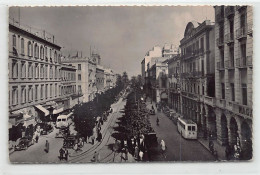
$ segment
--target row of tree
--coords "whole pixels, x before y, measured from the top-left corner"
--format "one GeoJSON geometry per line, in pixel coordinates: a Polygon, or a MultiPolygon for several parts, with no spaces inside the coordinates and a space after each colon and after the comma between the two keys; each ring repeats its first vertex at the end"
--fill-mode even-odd
{"type": "Polygon", "coordinates": [[[131,86],[132,92],[128,94],[127,101],[125,107],[125,113],[121,119],[120,126],[125,129],[122,130],[125,138],[130,137],[136,136],[140,134],[146,134],[150,132],[153,132],[149,118],[148,111],[145,104],[142,99],[142,90],[137,77],[132,77],[131,82],[131,86]]]}
{"type": "Polygon", "coordinates": [[[128,80],[128,76],[126,72],[124,72],[122,76],[120,75],[117,76],[116,86],[115,87],[110,89],[103,93],[99,94],[97,94],[94,100],[89,102],[77,105],[74,108],[74,117],[75,129],[78,133],[81,136],[86,138],[87,137],[91,136],[93,133],[93,128],[95,127],[95,123],[98,116],[102,116],[104,112],[109,110],[110,106],[116,101],[116,98],[121,91],[127,86],[128,80]]]}

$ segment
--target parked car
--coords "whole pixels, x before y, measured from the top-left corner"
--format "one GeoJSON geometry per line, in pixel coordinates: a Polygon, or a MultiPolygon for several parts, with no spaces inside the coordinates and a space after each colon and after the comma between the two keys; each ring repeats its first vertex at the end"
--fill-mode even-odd
{"type": "Polygon", "coordinates": [[[17,146],[16,144],[14,148],[15,151],[25,150],[29,149],[27,148],[35,143],[34,142],[32,138],[32,137],[27,136],[29,137],[22,137],[19,142],[17,146]]]}
{"type": "Polygon", "coordinates": [[[158,142],[157,138],[156,133],[152,132],[153,133],[147,133],[145,136],[145,143],[148,149],[152,149],[153,147],[157,147],[158,146],[158,142]]]}
{"type": "Polygon", "coordinates": [[[63,128],[59,129],[59,132],[57,132],[55,137],[58,138],[63,138],[70,134],[70,132],[69,128],[63,128]]]}

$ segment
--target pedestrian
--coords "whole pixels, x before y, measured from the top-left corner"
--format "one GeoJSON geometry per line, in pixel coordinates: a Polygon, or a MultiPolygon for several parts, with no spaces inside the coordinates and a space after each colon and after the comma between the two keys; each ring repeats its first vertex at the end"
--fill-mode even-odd
{"type": "Polygon", "coordinates": [[[45,152],[48,153],[49,151],[49,144],[48,140],[46,140],[45,147],[45,152]]]}
{"type": "Polygon", "coordinates": [[[92,145],[94,145],[95,136],[93,134],[92,137],[91,135],[92,145]]]}
{"type": "Polygon", "coordinates": [[[161,143],[160,143],[163,156],[166,158],[166,154],[165,153],[166,149],[166,145],[164,141],[165,140],[161,140],[161,143]]]}
{"type": "Polygon", "coordinates": [[[137,145],[136,144],[135,149],[134,155],[135,159],[138,159],[139,154],[138,156],[139,153],[139,150],[137,145]]]}
{"type": "Polygon", "coordinates": [[[36,136],[35,140],[36,138],[36,143],[38,143],[39,137],[37,134],[36,136]]]}
{"type": "Polygon", "coordinates": [[[73,148],[77,153],[78,149],[78,145],[79,144],[75,143],[73,148]]]}
{"type": "Polygon", "coordinates": [[[144,153],[142,151],[141,149],[139,153],[140,161],[143,161],[143,155],[144,153]]]}
{"type": "Polygon", "coordinates": [[[226,160],[230,160],[230,156],[231,152],[230,146],[227,144],[225,151],[226,160]]]}
{"type": "Polygon", "coordinates": [[[68,161],[68,157],[69,153],[67,148],[65,148],[65,157],[66,161],[68,161]]]}
{"type": "Polygon", "coordinates": [[[125,159],[127,162],[128,158],[128,148],[126,146],[125,151],[125,159]]]}
{"type": "Polygon", "coordinates": [[[99,162],[99,153],[96,151],[95,151],[93,156],[92,161],[97,162],[99,162]]]}
{"type": "Polygon", "coordinates": [[[102,138],[102,134],[103,133],[99,132],[98,137],[99,138],[98,141],[101,142],[102,138]]]}
{"type": "Polygon", "coordinates": [[[61,147],[59,151],[60,155],[59,157],[60,161],[63,159],[63,155],[65,151],[64,152],[63,147],[61,147]]]}

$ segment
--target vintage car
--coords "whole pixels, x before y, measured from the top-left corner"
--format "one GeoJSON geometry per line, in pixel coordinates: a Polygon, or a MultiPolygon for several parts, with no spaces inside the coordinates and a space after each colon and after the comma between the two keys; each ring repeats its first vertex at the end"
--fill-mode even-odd
{"type": "Polygon", "coordinates": [[[38,123],[39,127],[40,125],[41,131],[41,135],[47,135],[53,131],[53,127],[49,124],[45,123],[38,123]]]}
{"type": "Polygon", "coordinates": [[[29,149],[27,148],[35,143],[34,142],[31,136],[30,138],[29,136],[27,137],[22,137],[19,141],[18,145],[15,145],[14,150],[16,151],[25,150],[29,149]]]}

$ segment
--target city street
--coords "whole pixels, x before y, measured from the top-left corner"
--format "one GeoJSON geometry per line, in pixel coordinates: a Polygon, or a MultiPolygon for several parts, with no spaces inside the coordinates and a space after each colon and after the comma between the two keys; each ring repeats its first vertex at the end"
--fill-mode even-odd
{"type": "MultiPolygon", "coordinates": [[[[157,135],[159,143],[163,139],[165,142],[167,147],[166,150],[166,158],[162,156],[158,158],[158,161],[164,160],[167,161],[212,161],[216,160],[214,158],[205,147],[204,147],[196,140],[187,140],[181,137],[177,130],[177,126],[163,113],[161,112],[157,112],[156,115],[151,115],[150,118],[151,124],[157,135]],[[156,119],[158,115],[159,121],[159,126],[156,125],[156,119]]],[[[151,103],[147,103],[149,108],[151,107],[151,103]]]]}
{"type": "MultiPolygon", "coordinates": [[[[120,98],[118,102],[112,105],[113,113],[109,115],[108,119],[103,125],[101,130],[103,137],[102,141],[100,142],[95,141],[95,144],[93,145],[89,143],[85,144],[83,148],[79,151],[75,152],[75,151],[69,148],[69,162],[74,163],[81,163],[90,162],[93,157],[95,151],[99,152],[100,156],[100,162],[119,162],[124,161],[119,153],[115,153],[112,151],[112,147],[115,142],[115,140],[111,135],[114,131],[113,127],[117,126],[116,121],[124,114],[119,111],[124,108],[125,102],[120,98]]],[[[55,138],[55,136],[58,131],[56,128],[53,132],[46,136],[40,136],[39,142],[34,144],[24,151],[16,151],[10,154],[10,161],[17,163],[57,163],[61,162],[59,159],[59,150],[62,146],[63,142],[63,138],[55,138]],[[49,141],[50,145],[49,153],[44,152],[46,139],[49,141]]],[[[75,131],[72,124],[70,127],[71,132],[75,131]]],[[[131,155],[129,155],[129,161],[134,161],[131,159],[131,155]]],[[[63,159],[62,162],[66,162],[63,159]]]]}

